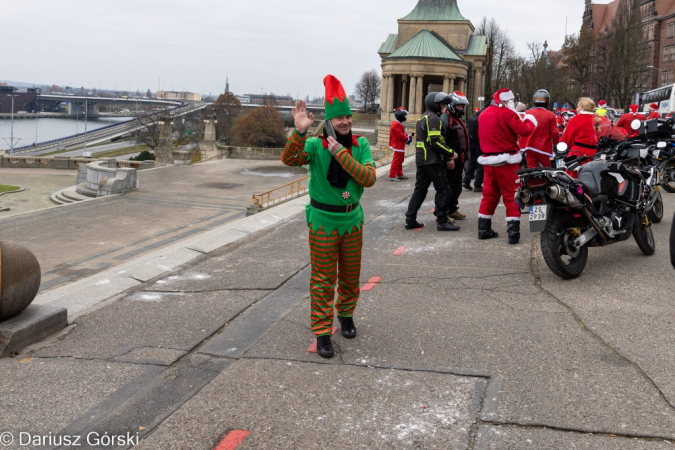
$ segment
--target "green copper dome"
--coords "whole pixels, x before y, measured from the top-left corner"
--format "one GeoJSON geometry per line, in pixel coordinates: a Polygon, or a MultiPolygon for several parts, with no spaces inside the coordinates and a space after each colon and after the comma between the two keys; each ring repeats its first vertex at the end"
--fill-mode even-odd
{"type": "Polygon", "coordinates": [[[412,12],[400,20],[421,21],[467,21],[466,17],[463,17],[458,8],[456,0],[419,0],[418,4],[412,12]]]}

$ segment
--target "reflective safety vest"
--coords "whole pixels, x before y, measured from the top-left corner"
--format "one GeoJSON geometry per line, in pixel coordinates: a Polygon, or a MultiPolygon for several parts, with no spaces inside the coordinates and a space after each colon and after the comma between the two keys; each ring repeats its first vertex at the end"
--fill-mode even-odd
{"type": "Polygon", "coordinates": [[[416,165],[422,165],[439,164],[453,156],[454,152],[445,143],[442,133],[442,125],[439,117],[433,111],[427,110],[422,117],[418,120],[416,128],[416,165]]]}

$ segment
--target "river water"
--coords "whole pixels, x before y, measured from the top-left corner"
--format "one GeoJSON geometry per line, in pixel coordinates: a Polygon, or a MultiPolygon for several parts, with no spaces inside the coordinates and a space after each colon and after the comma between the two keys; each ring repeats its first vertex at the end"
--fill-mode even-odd
{"type": "MultiPolygon", "coordinates": [[[[37,142],[47,141],[68,136],[84,132],[85,124],[82,118],[77,119],[57,118],[48,118],[30,119],[22,118],[14,120],[13,129],[15,147],[30,145],[36,141],[36,133],[37,135],[37,142]]],[[[87,132],[113,124],[130,120],[130,118],[120,117],[107,117],[105,118],[91,119],[87,120],[87,132]]],[[[0,149],[9,149],[12,123],[10,119],[0,119],[0,149]]]]}

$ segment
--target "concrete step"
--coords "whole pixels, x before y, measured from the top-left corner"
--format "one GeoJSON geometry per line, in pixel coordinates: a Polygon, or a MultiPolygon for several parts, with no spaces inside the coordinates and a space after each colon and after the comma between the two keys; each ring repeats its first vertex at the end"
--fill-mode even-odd
{"type": "Polygon", "coordinates": [[[56,192],[51,195],[51,200],[58,204],[67,204],[94,199],[80,194],[76,191],[76,186],[72,186],[56,192]]]}

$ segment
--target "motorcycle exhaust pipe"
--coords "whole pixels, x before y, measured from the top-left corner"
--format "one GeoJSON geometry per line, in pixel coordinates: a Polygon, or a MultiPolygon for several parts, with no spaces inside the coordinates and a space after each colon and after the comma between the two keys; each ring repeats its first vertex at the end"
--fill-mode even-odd
{"type": "Polygon", "coordinates": [[[525,204],[527,204],[531,201],[532,197],[532,192],[528,189],[518,189],[516,193],[516,197],[525,204]]]}
{"type": "Polygon", "coordinates": [[[579,207],[583,206],[582,202],[576,198],[573,194],[567,191],[559,185],[554,184],[550,185],[546,188],[546,192],[552,200],[568,205],[572,207],[579,207]]]}
{"type": "Polygon", "coordinates": [[[565,196],[565,192],[559,185],[553,184],[546,187],[546,192],[549,197],[553,200],[561,202],[565,202],[566,198],[565,196]]]}

